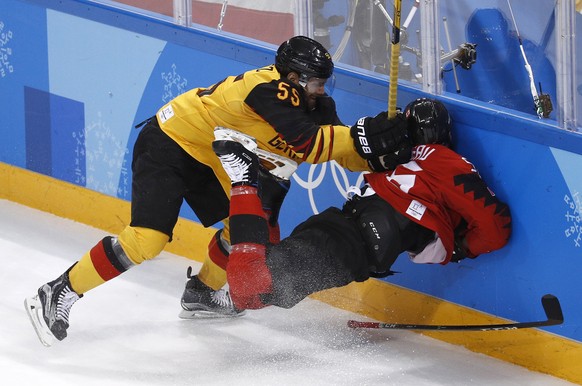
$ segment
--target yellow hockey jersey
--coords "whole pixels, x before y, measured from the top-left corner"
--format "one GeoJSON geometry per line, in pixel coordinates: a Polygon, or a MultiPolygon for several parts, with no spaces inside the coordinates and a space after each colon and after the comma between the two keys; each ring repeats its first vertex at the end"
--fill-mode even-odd
{"type": "Polygon", "coordinates": [[[356,171],[369,170],[367,162],[358,155],[354,148],[349,126],[329,124],[321,125],[317,124],[306,108],[307,104],[302,88],[281,77],[274,65],[265,67],[251,70],[237,76],[230,76],[208,88],[195,88],[177,97],[161,108],[157,113],[158,122],[163,131],[180,145],[186,152],[199,161],[211,167],[221,182],[225,191],[230,197],[230,181],[211,147],[214,128],[220,126],[240,131],[255,138],[259,147],[267,151],[287,157],[297,162],[320,163],[334,160],[349,170],[356,171]]]}

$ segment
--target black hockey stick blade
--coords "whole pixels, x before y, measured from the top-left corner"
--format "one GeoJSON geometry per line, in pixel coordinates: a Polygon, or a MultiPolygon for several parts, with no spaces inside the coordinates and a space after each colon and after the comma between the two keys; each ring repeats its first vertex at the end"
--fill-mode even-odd
{"type": "Polygon", "coordinates": [[[551,294],[547,294],[542,297],[542,305],[546,314],[548,321],[554,321],[554,324],[559,324],[563,323],[564,319],[562,310],[561,306],[557,297],[551,294]]]}
{"type": "Polygon", "coordinates": [[[522,322],[499,324],[467,325],[435,325],[413,324],[404,324],[373,322],[366,322],[351,320],[348,321],[348,327],[353,328],[395,329],[404,330],[421,330],[444,331],[493,331],[510,330],[549,326],[561,324],[564,320],[562,310],[558,298],[550,293],[541,297],[542,305],[546,314],[547,320],[543,321],[522,322]]]}

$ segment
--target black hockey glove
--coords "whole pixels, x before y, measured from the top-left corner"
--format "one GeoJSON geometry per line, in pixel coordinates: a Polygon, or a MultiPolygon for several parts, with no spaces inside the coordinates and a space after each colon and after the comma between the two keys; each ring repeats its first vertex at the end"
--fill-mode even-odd
{"type": "Polygon", "coordinates": [[[356,150],[361,157],[365,159],[373,159],[397,151],[402,141],[407,138],[407,124],[403,114],[399,111],[394,119],[388,119],[387,112],[383,112],[373,117],[363,117],[359,119],[355,125],[351,127],[350,133],[353,139],[356,150]]]}
{"type": "Polygon", "coordinates": [[[262,167],[259,170],[259,196],[260,196],[263,208],[269,215],[268,221],[270,226],[274,226],[277,224],[280,211],[283,202],[291,186],[291,181],[286,179],[280,178],[273,175],[262,167]]]}
{"type": "Polygon", "coordinates": [[[470,254],[466,247],[465,237],[464,237],[467,232],[467,227],[468,225],[465,219],[461,219],[459,223],[456,227],[454,231],[455,238],[454,241],[454,247],[453,254],[451,258],[450,262],[457,263],[466,258],[473,259],[477,257],[470,254]]]}
{"type": "Polygon", "coordinates": [[[453,263],[457,263],[466,258],[466,254],[463,248],[462,247],[462,242],[459,241],[461,240],[455,240],[454,248],[452,256],[450,262],[453,263]]]}

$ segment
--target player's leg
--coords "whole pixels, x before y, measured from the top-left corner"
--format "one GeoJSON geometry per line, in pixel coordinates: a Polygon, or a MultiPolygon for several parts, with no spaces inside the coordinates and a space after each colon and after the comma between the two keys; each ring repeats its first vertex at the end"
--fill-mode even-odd
{"type": "Polygon", "coordinates": [[[61,340],[66,337],[69,324],[69,313],[74,302],[86,292],[116,277],[132,267],[158,255],[171,237],[173,228],[177,220],[184,192],[184,186],[177,168],[183,164],[183,150],[159,129],[154,120],[145,126],[138,137],[134,150],[132,168],[133,173],[132,190],[132,223],[116,237],[107,236],[101,240],[77,262],[58,278],[41,286],[35,295],[25,301],[27,311],[39,337],[44,344],[50,345],[55,338],[61,340]]]}
{"type": "MultiPolygon", "coordinates": [[[[202,317],[236,317],[242,314],[235,311],[231,304],[227,301],[229,297],[225,271],[230,248],[228,213],[229,209],[229,198],[213,169],[205,165],[199,164],[196,168],[192,168],[192,172],[185,174],[184,178],[189,182],[188,189],[185,199],[204,226],[210,226],[222,220],[224,224],[223,228],[217,231],[209,243],[206,258],[199,272],[193,276],[191,266],[187,271],[187,281],[181,299],[181,310],[179,317],[187,319],[202,317]]],[[[230,183],[227,182],[228,194],[230,194],[230,183]]]]}
{"type": "Polygon", "coordinates": [[[273,285],[272,294],[269,300],[270,304],[285,308],[290,308],[312,293],[325,289],[344,286],[354,281],[363,281],[369,277],[369,266],[364,242],[357,228],[357,224],[338,209],[333,207],[311,217],[297,226],[289,236],[276,245],[268,246],[266,264],[272,274],[273,285]]]}
{"type": "MultiPolygon", "coordinates": [[[[210,242],[208,248],[208,253],[198,274],[192,277],[197,282],[201,282],[212,290],[218,290],[226,284],[226,266],[231,247],[230,246],[230,232],[228,219],[225,219],[223,229],[218,230],[210,242]]],[[[290,187],[291,180],[275,176],[269,173],[266,169],[260,168],[259,173],[259,184],[261,188],[259,192],[263,208],[268,219],[269,233],[269,242],[275,244],[280,241],[280,231],[278,220],[281,207],[284,199],[290,187]]]]}
{"type": "Polygon", "coordinates": [[[237,317],[245,314],[236,310],[232,305],[226,284],[226,268],[228,261],[229,250],[231,249],[230,244],[223,239],[223,234],[226,228],[224,228],[216,232],[211,240],[208,250],[208,256],[200,271],[197,275],[192,275],[192,270],[190,266],[187,272],[188,279],[181,300],[182,311],[180,312],[179,317],[185,319],[192,319],[201,317],[212,318],[237,317]]]}
{"type": "Polygon", "coordinates": [[[233,301],[238,309],[258,308],[262,306],[259,297],[260,293],[269,292],[270,275],[264,263],[266,245],[269,239],[267,219],[258,194],[259,174],[259,157],[255,154],[256,144],[247,142],[244,137],[223,136],[221,132],[215,132],[216,139],[213,143],[213,147],[231,181],[231,197],[229,218],[230,222],[231,250],[226,271],[233,301]]]}
{"type": "MultiPolygon", "coordinates": [[[[242,133],[230,129],[218,128],[215,133],[218,140],[233,140],[253,149],[260,158],[259,179],[260,190],[259,195],[268,220],[269,237],[270,243],[278,243],[280,239],[280,233],[278,219],[281,206],[290,186],[290,178],[298,166],[295,161],[257,149],[253,138],[249,137],[242,133]]],[[[210,316],[211,308],[216,308],[216,316],[233,316],[215,301],[210,304],[196,301],[196,297],[203,299],[211,300],[215,298],[222,299],[218,294],[226,283],[226,268],[230,251],[230,232],[229,221],[225,218],[223,229],[218,232],[209,244],[208,254],[198,274],[192,277],[190,268],[186,288],[181,302],[186,311],[191,310],[204,309],[206,316],[210,316]]],[[[182,312],[180,317],[188,317],[187,312],[182,312]]],[[[201,200],[191,200],[196,203],[201,200]]],[[[189,204],[192,202],[186,197],[189,204]]]]}

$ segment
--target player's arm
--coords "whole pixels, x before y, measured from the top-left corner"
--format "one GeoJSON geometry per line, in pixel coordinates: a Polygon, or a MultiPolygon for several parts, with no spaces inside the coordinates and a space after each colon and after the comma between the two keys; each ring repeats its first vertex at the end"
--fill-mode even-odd
{"type": "MultiPolygon", "coordinates": [[[[365,129],[365,136],[360,135],[356,140],[357,125],[350,127],[342,125],[317,125],[307,111],[302,91],[297,85],[281,80],[274,80],[268,83],[260,84],[251,91],[245,101],[255,112],[268,122],[305,162],[315,164],[334,160],[349,170],[356,171],[385,170],[384,165],[377,161],[379,157],[394,151],[404,137],[403,130],[404,121],[400,114],[396,119],[388,120],[385,113],[372,118],[368,117],[362,118],[361,127],[365,129]]],[[[330,119],[337,118],[334,106],[324,106],[330,119]]]]}
{"type": "Polygon", "coordinates": [[[312,138],[304,152],[304,158],[307,162],[318,163],[323,157],[324,161],[335,160],[343,166],[350,170],[363,170],[382,171],[394,168],[397,164],[409,162],[411,153],[411,148],[407,135],[406,122],[402,114],[398,114],[395,118],[389,119],[384,111],[374,117],[364,117],[359,119],[356,124],[351,127],[340,125],[321,126],[316,136],[312,138]]]}
{"type": "Polygon", "coordinates": [[[332,97],[325,95],[317,98],[316,101],[316,108],[308,112],[309,116],[316,124],[321,125],[344,125],[340,119],[337,113],[336,106],[335,102],[332,97]]]}
{"type": "Polygon", "coordinates": [[[370,171],[372,170],[367,160],[361,157],[355,150],[350,132],[350,127],[339,125],[324,125],[319,127],[316,133],[301,151],[304,161],[313,164],[317,164],[334,160],[343,167],[351,171],[370,171]]]}
{"type": "Polygon", "coordinates": [[[290,82],[279,79],[257,85],[246,97],[245,102],[249,107],[263,119],[272,126],[287,143],[295,148],[300,148],[317,132],[318,126],[309,116],[307,112],[306,103],[304,99],[303,92],[298,86],[290,82]]]}
{"type": "Polygon", "coordinates": [[[321,126],[314,121],[337,120],[334,104],[322,106],[319,111],[321,115],[317,117],[311,116],[316,112],[308,113],[302,90],[296,85],[280,80],[275,80],[268,83],[261,84],[254,88],[245,101],[251,108],[274,128],[285,142],[307,163],[320,163],[335,160],[348,169],[360,171],[369,170],[366,160],[359,157],[353,146],[353,142],[350,136],[350,128],[342,125],[337,126],[329,124],[321,126]]]}
{"type": "Polygon", "coordinates": [[[471,167],[454,176],[455,193],[448,198],[448,205],[461,216],[455,230],[455,246],[457,258],[469,257],[473,258],[481,254],[502,248],[508,242],[511,232],[511,215],[509,207],[496,196],[481,178],[472,165],[466,162],[471,167]]]}

